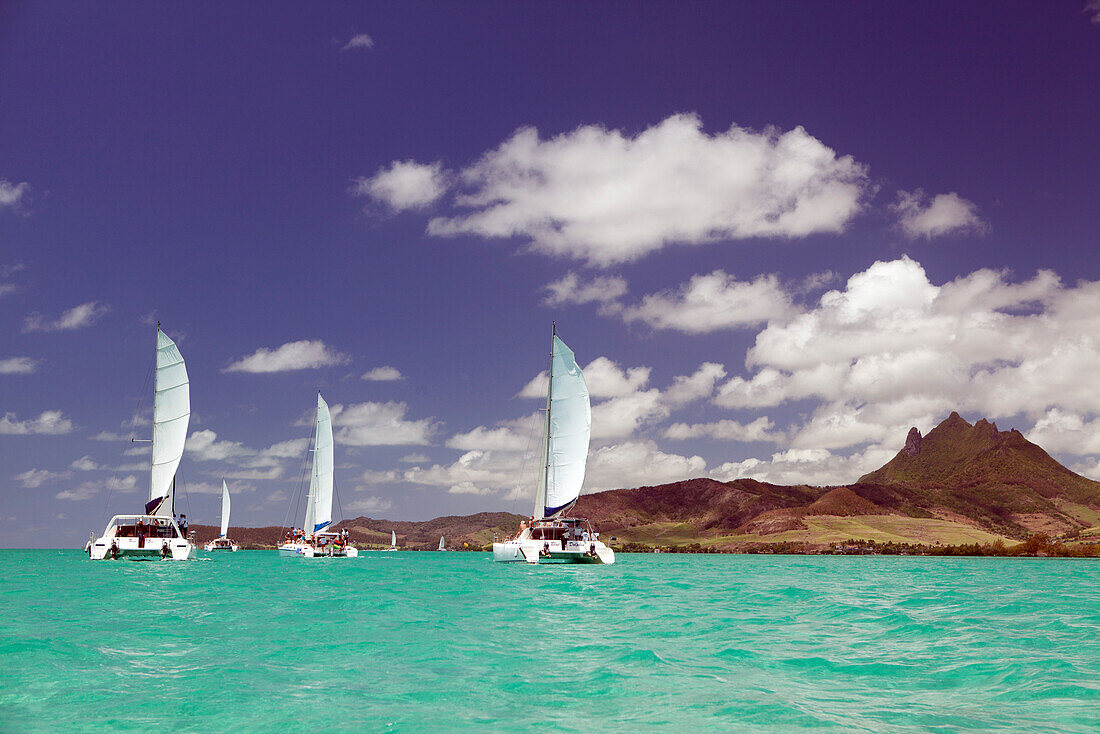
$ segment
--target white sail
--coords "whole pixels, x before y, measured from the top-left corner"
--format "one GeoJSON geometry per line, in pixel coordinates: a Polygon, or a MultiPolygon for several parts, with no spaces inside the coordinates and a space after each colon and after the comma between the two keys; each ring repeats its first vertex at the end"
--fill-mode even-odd
{"type": "Polygon", "coordinates": [[[444,537],[442,535],[439,542],[438,550],[442,551],[443,550],[445,549],[444,537]]]}
{"type": "Polygon", "coordinates": [[[174,478],[184,450],[190,414],[189,382],[184,361],[174,342],[157,327],[157,351],[154,384],[155,389],[151,467],[150,504],[163,498],[152,511],[158,516],[173,517],[174,478]]]}
{"type": "Polygon", "coordinates": [[[331,513],[333,488],[334,450],[333,435],[329,407],[318,392],[317,413],[314,436],[314,453],[309,492],[303,529],[307,533],[315,532],[323,529],[331,523],[331,513]]]}
{"type": "Polygon", "coordinates": [[[391,547],[396,547],[396,536],[395,531],[391,531],[391,547]]]}
{"type": "Polygon", "coordinates": [[[222,507],[221,515],[220,538],[226,538],[229,524],[230,510],[230,498],[228,489],[225,481],[223,478],[222,507]]]}
{"type": "Polygon", "coordinates": [[[542,517],[549,517],[566,510],[574,504],[579,496],[583,485],[591,431],[591,411],[589,393],[584,377],[571,350],[555,335],[553,339],[551,375],[549,390],[545,471],[545,504],[542,509],[542,517]]]}

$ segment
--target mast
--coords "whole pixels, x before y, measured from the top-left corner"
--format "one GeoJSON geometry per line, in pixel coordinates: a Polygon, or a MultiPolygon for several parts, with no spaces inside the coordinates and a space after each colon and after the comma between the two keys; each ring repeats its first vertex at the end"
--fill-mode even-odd
{"type": "Polygon", "coordinates": [[[542,479],[536,493],[536,503],[533,518],[537,519],[545,517],[545,502],[550,481],[550,435],[553,380],[554,344],[556,336],[556,321],[552,321],[552,332],[550,362],[548,374],[548,382],[545,425],[543,446],[542,479]]]}

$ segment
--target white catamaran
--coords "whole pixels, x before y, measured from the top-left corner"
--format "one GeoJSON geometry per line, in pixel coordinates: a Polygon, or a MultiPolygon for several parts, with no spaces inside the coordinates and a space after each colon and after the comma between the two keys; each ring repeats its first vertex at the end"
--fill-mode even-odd
{"type": "Polygon", "coordinates": [[[448,550],[445,546],[444,536],[441,536],[437,550],[440,551],[446,551],[448,550]]]}
{"type": "Polygon", "coordinates": [[[318,557],[357,557],[358,551],[348,543],[346,532],[324,532],[332,524],[332,505],[334,482],[334,445],[330,411],[322,396],[318,393],[316,419],[313,440],[313,462],[304,520],[300,532],[293,532],[279,549],[280,556],[313,558],[318,557]]]}
{"type": "Polygon", "coordinates": [[[183,454],[190,414],[189,382],[184,361],[175,343],[161,331],[158,321],[157,334],[150,489],[149,499],[142,514],[112,516],[102,536],[91,541],[87,547],[92,560],[126,558],[183,560],[195,557],[195,548],[177,524],[174,513],[175,475],[183,454]]]}
{"type": "Polygon", "coordinates": [[[614,563],[614,552],[603,543],[586,519],[564,516],[577,501],[583,484],[591,431],[591,410],[588,388],[572,351],[557,337],[555,326],[552,338],[552,349],[543,440],[543,452],[536,492],[535,509],[530,527],[522,527],[517,538],[493,543],[494,560],[502,562],[525,561],[532,564],[541,562],[614,563]]]}
{"type": "Polygon", "coordinates": [[[230,551],[235,552],[239,550],[238,544],[227,538],[227,532],[229,524],[230,510],[230,498],[228,488],[224,478],[223,479],[222,504],[220,532],[219,537],[212,540],[205,544],[204,550],[208,552],[217,551],[230,551]]]}
{"type": "Polygon", "coordinates": [[[391,543],[390,547],[383,549],[383,551],[398,551],[399,549],[397,546],[396,535],[395,531],[391,531],[391,543]]]}

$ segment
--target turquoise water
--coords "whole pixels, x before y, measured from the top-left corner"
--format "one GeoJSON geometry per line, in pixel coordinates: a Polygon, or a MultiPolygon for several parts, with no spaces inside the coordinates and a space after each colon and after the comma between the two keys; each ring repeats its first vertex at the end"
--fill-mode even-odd
{"type": "Polygon", "coordinates": [[[193,562],[91,562],[79,551],[0,551],[0,727],[5,731],[103,730],[254,731],[577,731],[1100,732],[1100,562],[1074,559],[621,555],[611,567],[496,564],[482,553],[366,553],[357,559],[316,560],[279,559],[274,552],[241,552],[193,562]]]}

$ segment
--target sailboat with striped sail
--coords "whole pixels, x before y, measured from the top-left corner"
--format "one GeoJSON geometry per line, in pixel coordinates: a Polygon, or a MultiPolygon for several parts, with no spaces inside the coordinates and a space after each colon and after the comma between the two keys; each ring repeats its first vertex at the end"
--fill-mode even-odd
{"type": "Polygon", "coordinates": [[[573,353],[557,335],[556,324],[552,328],[552,346],[540,469],[535,494],[535,507],[530,527],[523,527],[516,538],[493,544],[494,560],[501,562],[524,561],[533,564],[551,562],[613,564],[615,559],[614,552],[602,542],[587,519],[567,516],[580,495],[584,480],[591,433],[591,408],[588,387],[573,353]]]}
{"type": "Polygon", "coordinates": [[[300,529],[290,533],[285,543],[279,546],[279,556],[312,558],[317,557],[357,557],[358,551],[348,542],[346,533],[332,531],[332,504],[334,485],[334,442],[331,415],[328,405],[318,391],[316,416],[312,445],[313,459],[304,520],[300,529]]]}
{"type": "Polygon", "coordinates": [[[195,547],[177,522],[174,509],[177,470],[183,455],[190,415],[189,381],[184,360],[176,344],[162,331],[158,321],[154,378],[153,428],[151,453],[149,501],[145,504],[144,513],[112,516],[102,536],[91,541],[87,547],[90,558],[94,560],[123,558],[184,560],[196,557],[195,547]]]}

